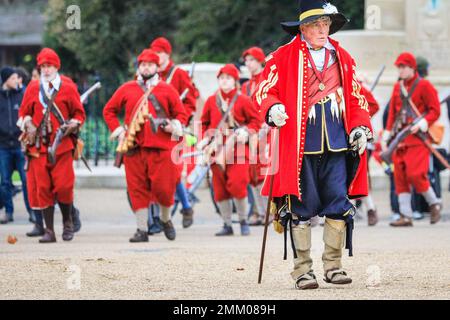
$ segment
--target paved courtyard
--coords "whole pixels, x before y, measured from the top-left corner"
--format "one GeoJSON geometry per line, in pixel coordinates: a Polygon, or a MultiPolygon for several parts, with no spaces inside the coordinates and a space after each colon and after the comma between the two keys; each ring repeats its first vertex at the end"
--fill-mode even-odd
{"type": "Polygon", "coordinates": [[[180,215],[176,215],[177,239],[170,243],[162,234],[151,236],[149,243],[131,244],[127,241],[135,229],[134,218],[130,212],[124,191],[115,189],[78,189],[76,193],[76,203],[81,211],[83,228],[71,243],[64,243],[61,239],[61,218],[58,212],[56,220],[58,243],[46,245],[38,244],[37,239],[27,238],[24,234],[32,228],[26,217],[20,196],[16,196],[16,221],[12,224],[0,226],[0,299],[233,299],[450,299],[450,193],[445,193],[444,221],[432,227],[427,219],[416,222],[414,228],[402,229],[389,228],[388,195],[381,191],[375,192],[375,198],[381,217],[379,225],[369,228],[365,219],[357,221],[354,236],[354,257],[350,258],[345,253],[344,266],[354,281],[350,286],[337,287],[322,282],[321,246],[322,227],[313,228],[313,249],[314,269],[319,279],[320,289],[312,291],[295,291],[289,275],[292,267],[292,251],[288,251],[290,259],[283,261],[283,237],[277,234],[270,227],[263,280],[261,285],[256,284],[263,227],[254,227],[250,237],[216,238],[214,234],[222,224],[210,203],[207,189],[198,192],[203,201],[196,206],[195,224],[189,229],[182,229],[180,215]],[[13,245],[7,243],[6,239],[9,234],[17,236],[18,242],[13,245]]]}

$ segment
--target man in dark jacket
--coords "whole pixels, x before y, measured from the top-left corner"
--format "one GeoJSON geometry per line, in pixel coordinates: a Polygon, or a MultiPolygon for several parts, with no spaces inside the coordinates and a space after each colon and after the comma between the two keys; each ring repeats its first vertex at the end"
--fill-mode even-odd
{"type": "Polygon", "coordinates": [[[18,76],[16,71],[10,67],[3,67],[0,72],[2,84],[0,91],[0,171],[1,179],[0,192],[5,208],[5,212],[0,214],[0,223],[3,224],[13,221],[13,214],[14,210],[12,198],[12,174],[16,169],[19,173],[22,183],[24,199],[27,210],[31,217],[31,210],[29,206],[26,185],[26,177],[24,169],[25,158],[21,150],[20,142],[18,140],[21,133],[16,124],[18,117],[18,112],[23,96],[22,90],[18,90],[18,76]]]}

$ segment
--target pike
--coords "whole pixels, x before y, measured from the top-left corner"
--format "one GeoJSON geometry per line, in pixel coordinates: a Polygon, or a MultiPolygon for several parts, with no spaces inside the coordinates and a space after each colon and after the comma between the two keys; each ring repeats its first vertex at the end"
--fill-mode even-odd
{"type": "MultiPolygon", "coordinates": [[[[65,126],[68,122],[66,120],[65,123],[59,127],[56,133],[55,139],[53,143],[48,149],[48,154],[49,160],[51,164],[55,164],[56,162],[56,155],[57,149],[61,143],[65,133],[65,126]]],[[[89,96],[91,94],[95,91],[100,89],[101,88],[101,84],[100,82],[96,82],[96,83],[83,93],[80,97],[80,102],[83,104],[89,96]]],[[[90,167],[87,162],[86,158],[82,155],[81,155],[80,159],[84,164],[91,173],[92,171],[90,167]]]]}
{"type": "MultiPolygon", "coordinates": [[[[189,72],[189,77],[192,81],[193,79],[195,70],[196,62],[192,62],[191,65],[189,72]]],[[[180,100],[183,102],[186,98],[189,93],[189,88],[187,88],[181,93],[180,98],[180,100]]]]}
{"type": "Polygon", "coordinates": [[[370,89],[370,90],[372,93],[378,84],[380,79],[386,68],[386,66],[384,65],[382,65],[380,70],[376,78],[375,79],[375,80],[370,89]]]}

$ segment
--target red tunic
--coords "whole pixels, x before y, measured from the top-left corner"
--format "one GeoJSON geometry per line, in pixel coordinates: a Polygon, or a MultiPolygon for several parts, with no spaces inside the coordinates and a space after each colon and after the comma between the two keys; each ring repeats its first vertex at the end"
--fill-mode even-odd
{"type": "MultiPolygon", "coordinates": [[[[80,101],[80,96],[74,83],[70,78],[61,75],[61,86],[59,92],[56,97],[55,102],[62,114],[65,120],[69,120],[73,119],[79,121],[82,125],[85,120],[85,112],[83,106],[80,101]]],[[[40,89],[38,80],[32,80],[29,84],[25,92],[23,100],[19,110],[19,118],[23,119],[27,116],[31,117],[34,125],[38,127],[44,117],[44,107],[39,100],[39,93],[40,89]]],[[[58,148],[57,155],[74,149],[74,145],[72,139],[69,137],[65,137],[58,148]]],[[[52,129],[50,136],[50,146],[53,142],[57,131],[60,126],[59,122],[52,113],[50,117],[52,129]]],[[[37,150],[34,146],[28,149],[30,153],[35,153],[39,151],[39,153],[47,153],[47,146],[41,145],[41,149],[37,150]]]]}
{"type": "Polygon", "coordinates": [[[179,97],[187,89],[189,90],[187,95],[183,102],[188,118],[195,113],[196,109],[196,97],[198,93],[191,80],[188,73],[184,70],[180,68],[176,67],[171,60],[166,69],[160,73],[161,78],[169,84],[170,84],[177,90],[179,97]],[[174,68],[172,73],[169,72],[173,66],[174,68]]]}
{"type": "MultiPolygon", "coordinates": [[[[249,171],[249,161],[227,164],[225,170],[220,169],[218,165],[214,164],[211,167],[213,174],[213,185],[216,201],[221,201],[232,198],[240,199],[247,196],[247,186],[250,182],[249,171]]],[[[255,106],[249,98],[243,95],[239,95],[231,112],[232,117],[236,121],[238,126],[246,126],[250,132],[257,133],[261,125],[261,120],[255,106]]],[[[202,134],[211,134],[211,131],[207,133],[206,130],[216,129],[223,116],[216,102],[216,95],[212,95],[206,101],[201,119],[202,127],[202,134]]],[[[237,89],[227,95],[220,93],[225,100],[229,103],[237,93],[237,89]]],[[[249,147],[247,143],[245,146],[245,158],[248,159],[249,147]]],[[[235,156],[241,149],[236,146],[235,156]]]]}
{"type": "MultiPolygon", "coordinates": [[[[306,122],[308,118],[308,72],[307,47],[298,34],[291,42],[281,47],[267,58],[267,63],[263,73],[263,79],[255,95],[255,99],[264,117],[272,106],[279,103],[284,105],[289,118],[286,125],[279,129],[279,151],[278,162],[281,168],[274,175],[273,197],[280,197],[287,195],[295,195],[301,199],[300,180],[300,175],[304,153],[306,122]]],[[[355,77],[355,64],[353,59],[347,51],[340,47],[338,42],[330,38],[330,41],[336,49],[343,88],[346,108],[343,117],[346,132],[350,133],[353,129],[359,126],[371,127],[368,104],[365,98],[360,92],[361,87],[355,77]]],[[[355,177],[351,183],[348,192],[350,197],[357,197],[366,196],[368,192],[368,182],[366,152],[362,157],[355,177]]],[[[270,179],[265,179],[262,195],[268,195],[270,179]]]]}
{"type": "MultiPolygon", "coordinates": [[[[239,95],[233,108],[232,112],[233,119],[237,122],[239,126],[246,126],[250,130],[257,132],[261,126],[261,120],[259,114],[250,98],[243,95],[239,95]]],[[[208,98],[204,106],[201,118],[202,128],[202,135],[208,130],[217,128],[218,125],[222,118],[222,114],[216,102],[216,93],[208,98]]],[[[227,96],[226,101],[231,101],[236,93],[236,89],[227,96]]]]}
{"type": "MultiPolygon", "coordinates": [[[[132,116],[133,110],[144,93],[143,89],[139,85],[136,81],[129,81],[121,86],[114,94],[104,107],[103,114],[106,124],[112,133],[120,126],[119,117],[120,112],[124,109],[125,111],[124,125],[129,126],[132,116]]],[[[155,86],[152,92],[164,110],[169,119],[177,119],[184,125],[187,120],[186,113],[177,93],[173,87],[161,81],[155,86]]],[[[148,148],[165,149],[165,150],[173,148],[178,142],[171,140],[171,134],[158,129],[156,135],[152,131],[149,123],[147,120],[143,129],[137,135],[136,142],[139,146],[148,148]]],[[[156,112],[150,100],[149,101],[149,110],[152,115],[156,117],[156,112]]]]}
{"type": "MultiPolygon", "coordinates": [[[[433,85],[427,79],[421,79],[418,84],[412,96],[412,100],[418,110],[422,114],[427,112],[426,119],[429,127],[440,118],[440,104],[438,94],[433,85]]],[[[387,122],[386,130],[392,131],[395,120],[402,107],[402,103],[400,95],[400,84],[396,83],[391,97],[387,122]]],[[[404,140],[402,144],[407,146],[420,145],[424,145],[416,135],[410,135],[404,140]]],[[[418,77],[417,73],[414,77],[405,83],[405,86],[408,92],[416,79],[418,77]]],[[[412,118],[408,120],[412,123],[412,118]]]]}
{"type": "MultiPolygon", "coordinates": [[[[49,164],[46,156],[47,150],[47,146],[42,145],[38,151],[34,146],[27,149],[30,154],[40,153],[41,154],[38,158],[32,157],[29,162],[29,168],[27,172],[27,186],[29,191],[28,195],[31,208],[37,210],[44,209],[54,205],[57,202],[68,204],[73,203],[73,193],[75,180],[72,151],[74,148],[73,140],[69,137],[64,137],[57,151],[56,163],[53,165],[49,164]]],[[[61,75],[61,85],[55,101],[65,120],[76,120],[83,124],[85,120],[85,114],[76,85],[70,78],[61,75]]],[[[23,119],[28,116],[31,118],[35,126],[38,127],[43,118],[44,107],[39,100],[39,81],[33,80],[27,87],[19,112],[19,117],[23,119]]],[[[52,129],[49,146],[53,143],[57,130],[60,125],[55,116],[51,113],[50,118],[52,129]]]]}
{"type": "MultiPolygon", "coordinates": [[[[141,131],[137,133],[136,142],[140,148],[124,156],[125,171],[128,191],[133,212],[147,208],[154,201],[169,208],[174,202],[174,196],[177,184],[180,178],[179,166],[172,159],[172,151],[179,141],[172,140],[171,135],[159,128],[155,135],[151,130],[149,121],[146,121],[141,131]]],[[[135,107],[145,92],[136,81],[129,81],[120,87],[113,95],[104,108],[103,115],[109,129],[113,133],[120,125],[119,114],[124,108],[125,112],[124,125],[129,127],[135,107]]],[[[178,94],[172,86],[160,81],[154,88],[152,92],[169,119],[177,119],[184,124],[187,120],[186,113],[178,94]]],[[[149,98],[149,112],[156,117],[156,113],[152,103],[149,98]]]]}
{"type": "MultiPolygon", "coordinates": [[[[394,178],[397,194],[404,193],[409,193],[411,189],[411,185],[415,188],[416,192],[421,193],[427,191],[430,187],[430,183],[428,178],[429,160],[430,152],[417,135],[410,135],[401,143],[393,155],[394,171],[394,178]]],[[[418,83],[412,97],[413,102],[421,114],[427,112],[425,117],[429,127],[440,117],[440,105],[437,91],[429,81],[425,79],[421,79],[418,83]]],[[[386,129],[389,131],[393,130],[393,126],[396,118],[401,109],[402,105],[400,94],[400,84],[396,83],[391,99],[386,129]]],[[[418,77],[417,73],[413,78],[405,82],[405,88],[409,91],[415,81],[418,77]]],[[[408,119],[409,123],[413,119],[408,119]]]]}

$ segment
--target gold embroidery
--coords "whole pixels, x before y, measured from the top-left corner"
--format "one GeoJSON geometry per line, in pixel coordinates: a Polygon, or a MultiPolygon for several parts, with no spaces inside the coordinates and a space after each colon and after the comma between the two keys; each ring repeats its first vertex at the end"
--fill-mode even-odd
{"type": "Polygon", "coordinates": [[[267,96],[268,91],[277,83],[278,79],[278,74],[276,70],[276,65],[272,65],[274,66],[271,66],[269,76],[268,74],[267,80],[262,81],[260,85],[259,86],[256,96],[257,101],[260,106],[262,102],[267,96]]]}
{"type": "Polygon", "coordinates": [[[361,86],[355,77],[355,74],[353,74],[352,87],[353,87],[352,94],[354,97],[358,99],[358,104],[360,107],[362,109],[369,113],[369,107],[368,103],[366,99],[362,94],[361,96],[361,86]]]}

